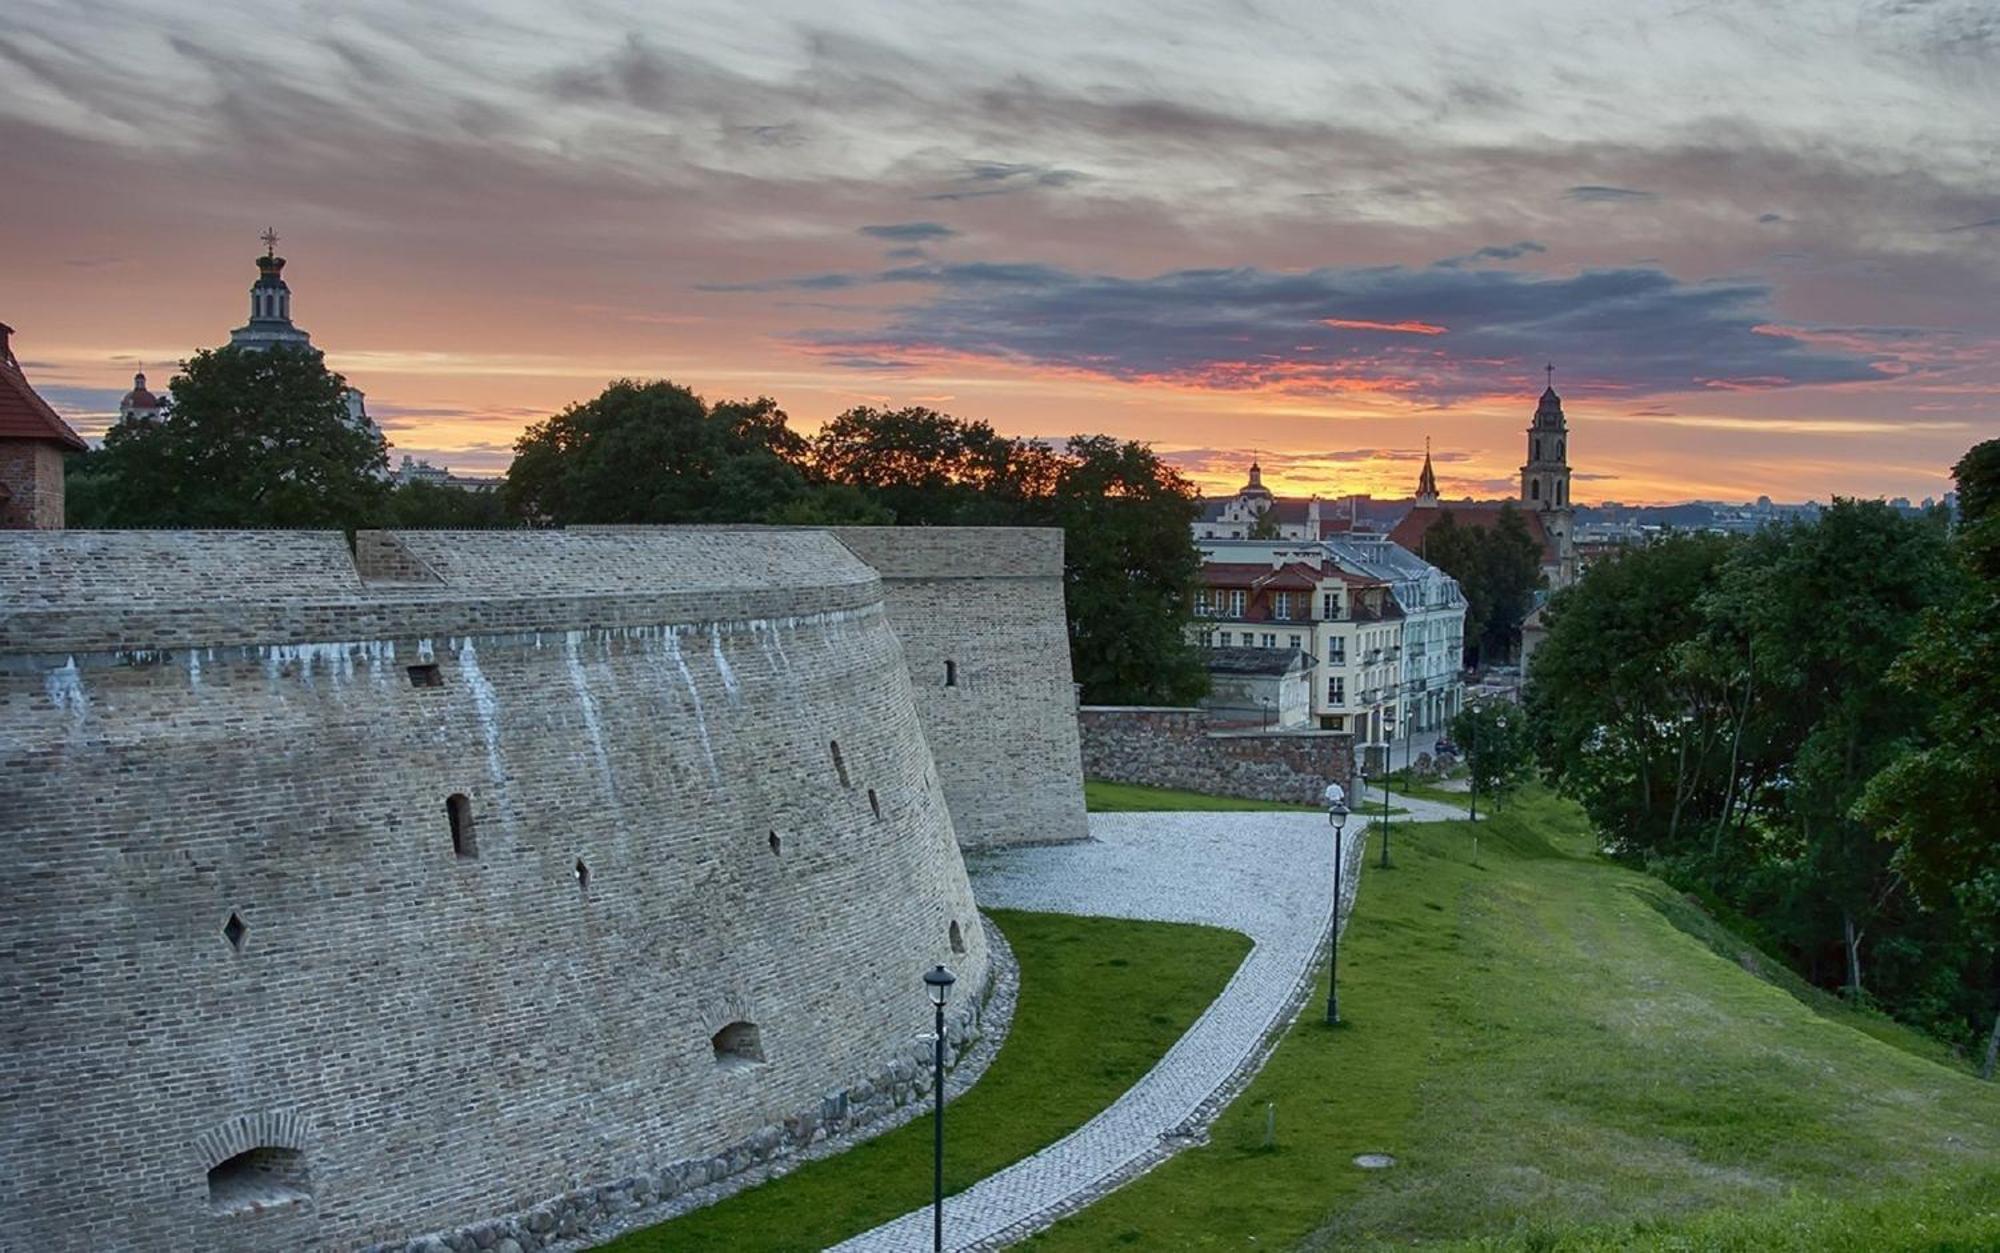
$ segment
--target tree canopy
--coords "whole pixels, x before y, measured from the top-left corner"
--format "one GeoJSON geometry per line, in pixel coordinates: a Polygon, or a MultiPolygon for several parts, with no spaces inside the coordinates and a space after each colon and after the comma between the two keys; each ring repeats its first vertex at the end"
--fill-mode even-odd
{"type": "Polygon", "coordinates": [[[233,346],[198,352],[171,382],[172,403],[161,417],[122,420],[106,434],[101,452],[77,458],[72,471],[78,486],[71,508],[72,525],[106,527],[352,528],[374,524],[384,504],[386,452],[380,435],[349,417],[344,379],[326,368],[319,352],[281,347],[258,351],[233,346]]]}
{"type": "Polygon", "coordinates": [[[1492,527],[1463,523],[1447,508],[1423,536],[1423,558],[1457,580],[1466,599],[1465,642],[1480,662],[1504,660],[1512,655],[1521,624],[1533,607],[1535,590],[1541,582],[1541,547],[1533,537],[1522,514],[1511,501],[1504,502],[1492,527]]]}

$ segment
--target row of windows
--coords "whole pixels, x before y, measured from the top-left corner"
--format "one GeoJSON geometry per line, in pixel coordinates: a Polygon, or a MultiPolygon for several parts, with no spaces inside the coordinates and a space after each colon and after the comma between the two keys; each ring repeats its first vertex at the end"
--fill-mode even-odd
{"type": "MultiPolygon", "coordinates": [[[[1247,610],[1247,593],[1242,589],[1222,590],[1203,589],[1196,592],[1195,611],[1197,616],[1242,618],[1247,610]]],[[[1311,603],[1308,593],[1280,592],[1270,593],[1269,605],[1271,619],[1278,621],[1290,621],[1309,615],[1311,603]]],[[[1340,617],[1340,599],[1338,591],[1322,593],[1321,617],[1330,620],[1340,617]]]]}
{"type": "MultiPolygon", "coordinates": [[[[1236,645],[1237,633],[1229,631],[1203,631],[1198,635],[1202,647],[1231,647],[1236,645]]],[[[1242,631],[1241,635],[1241,647],[1279,648],[1279,636],[1275,633],[1264,633],[1260,636],[1256,632],[1242,631]]],[[[1288,648],[1303,649],[1303,635],[1291,634],[1286,637],[1288,648]]]]}

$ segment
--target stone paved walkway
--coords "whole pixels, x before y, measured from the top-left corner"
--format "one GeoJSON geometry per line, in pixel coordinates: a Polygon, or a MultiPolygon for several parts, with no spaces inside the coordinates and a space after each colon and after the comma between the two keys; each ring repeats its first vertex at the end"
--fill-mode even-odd
{"type": "MultiPolygon", "coordinates": [[[[1212,924],[1249,934],[1255,946],[1218,998],[1146,1076],[1081,1129],[945,1201],[946,1244],[956,1250],[991,1248],[1041,1229],[1162,1156],[1163,1145],[1209,1114],[1262,1055],[1266,1037],[1289,1017],[1302,981],[1311,977],[1330,919],[1333,834],[1323,814],[1264,812],[1093,814],[1088,843],[997,852],[969,859],[977,898],[985,905],[1089,915],[1212,924]]],[[[914,1253],[931,1248],[931,1213],[926,1207],[836,1246],[840,1253],[914,1253]]],[[[1362,851],[1362,822],[1351,820],[1346,833],[1346,910],[1351,908],[1362,851]]]]}

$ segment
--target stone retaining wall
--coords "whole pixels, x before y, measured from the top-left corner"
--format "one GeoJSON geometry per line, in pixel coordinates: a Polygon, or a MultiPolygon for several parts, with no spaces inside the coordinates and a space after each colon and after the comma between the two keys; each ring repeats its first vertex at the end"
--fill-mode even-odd
{"type": "Polygon", "coordinates": [[[1353,737],[1346,732],[1308,731],[1217,730],[1207,711],[1192,708],[1085,706],[1078,711],[1084,774],[1089,778],[1277,802],[1318,805],[1328,782],[1339,782],[1351,792],[1354,763],[1353,737]]]}

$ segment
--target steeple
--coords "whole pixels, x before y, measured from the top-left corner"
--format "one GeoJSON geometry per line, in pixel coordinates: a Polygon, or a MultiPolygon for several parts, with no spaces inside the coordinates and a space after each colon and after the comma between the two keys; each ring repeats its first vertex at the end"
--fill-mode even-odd
{"type": "Polygon", "coordinates": [[[266,246],[266,253],[255,260],[260,274],[250,289],[250,316],[248,324],[231,332],[231,346],[253,349],[267,349],[278,345],[305,351],[312,348],[309,334],[291,322],[290,291],[282,276],[286,261],[274,252],[279,236],[268,227],[259,237],[266,246]]]}
{"type": "Polygon", "coordinates": [[[1413,504],[1417,507],[1435,507],[1438,503],[1438,491],[1432,463],[1430,447],[1430,439],[1427,435],[1424,464],[1418,480],[1413,504]]]}
{"type": "Polygon", "coordinates": [[[1248,483],[1238,492],[1238,497],[1259,497],[1268,498],[1272,495],[1263,484],[1261,478],[1261,465],[1254,459],[1249,471],[1248,483]]]}
{"type": "MultiPolygon", "coordinates": [[[[1528,431],[1528,459],[1522,468],[1521,501],[1528,509],[1544,512],[1569,509],[1570,472],[1566,455],[1567,426],[1560,399],[1551,382],[1541,396],[1528,431]]],[[[1553,365],[1546,368],[1552,373],[1553,365]]]]}

